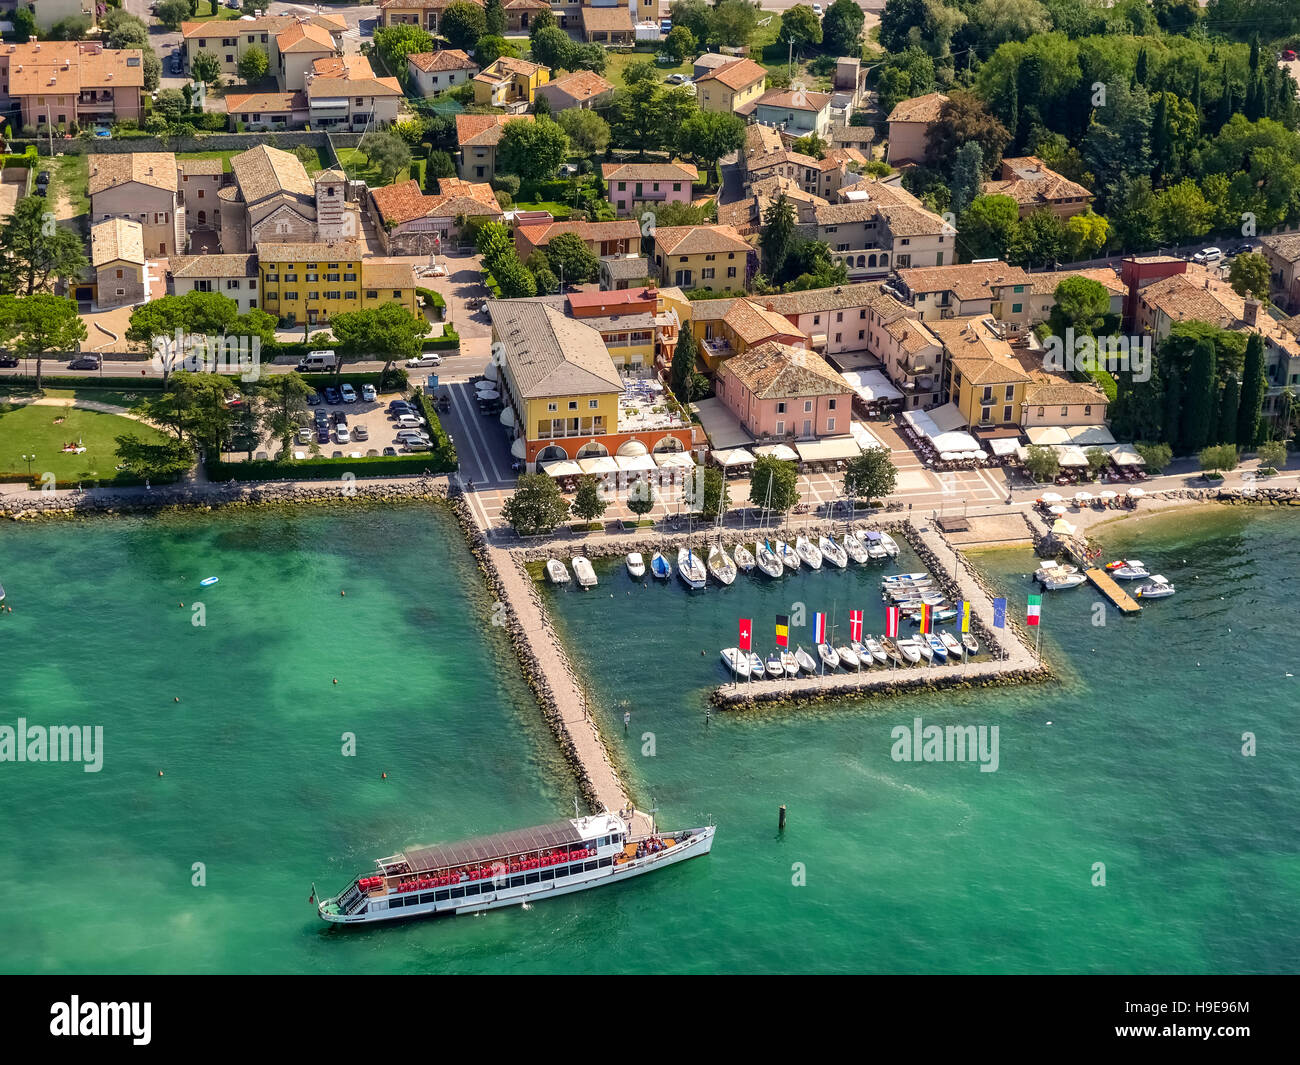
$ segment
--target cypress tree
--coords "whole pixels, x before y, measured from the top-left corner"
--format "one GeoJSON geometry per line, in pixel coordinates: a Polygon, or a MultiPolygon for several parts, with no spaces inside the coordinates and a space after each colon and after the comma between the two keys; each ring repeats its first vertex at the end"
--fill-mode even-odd
{"type": "Polygon", "coordinates": [[[1233,113],[1232,104],[1233,94],[1226,63],[1224,64],[1221,91],[1216,118],[1216,128],[1221,129],[1230,119],[1233,113]]]}
{"type": "Polygon", "coordinates": [[[1168,116],[1167,93],[1158,93],[1152,120],[1151,135],[1151,152],[1153,165],[1157,175],[1162,175],[1168,172],[1171,135],[1168,116]]]}
{"type": "Polygon", "coordinates": [[[1262,422],[1261,416],[1262,404],[1267,388],[1264,372],[1264,347],[1262,337],[1257,333],[1251,333],[1246,349],[1238,412],[1236,442],[1243,448],[1253,448],[1258,441],[1262,422]]]}
{"type": "Polygon", "coordinates": [[[1190,101],[1194,109],[1198,123],[1203,122],[1202,111],[1202,77],[1200,65],[1195,69],[1192,89],[1190,97],[1190,101]]]}
{"type": "Polygon", "coordinates": [[[678,334],[678,339],[673,355],[670,373],[673,390],[683,403],[689,399],[689,386],[695,370],[698,347],[688,322],[684,323],[678,334]]]}
{"type": "Polygon", "coordinates": [[[1225,384],[1222,392],[1216,441],[1221,444],[1237,444],[1237,424],[1239,409],[1240,384],[1236,376],[1232,374],[1225,384]]]}
{"type": "Polygon", "coordinates": [[[1195,453],[1205,447],[1216,429],[1218,380],[1216,370],[1216,356],[1213,342],[1207,338],[1201,338],[1193,350],[1186,388],[1186,403],[1182,427],[1183,433],[1182,440],[1184,453],[1195,453]]]}
{"type": "Polygon", "coordinates": [[[1149,67],[1148,54],[1146,48],[1142,47],[1139,52],[1137,57],[1134,78],[1134,84],[1139,85],[1146,86],[1148,82],[1149,67]]]}
{"type": "Polygon", "coordinates": [[[1167,369],[1167,376],[1164,397],[1163,424],[1162,440],[1175,448],[1179,447],[1182,439],[1181,419],[1182,411],[1182,376],[1178,366],[1170,365],[1167,369]]]}
{"type": "Polygon", "coordinates": [[[1252,74],[1258,71],[1260,60],[1260,42],[1258,32],[1252,38],[1250,46],[1249,61],[1249,68],[1252,74]]]}

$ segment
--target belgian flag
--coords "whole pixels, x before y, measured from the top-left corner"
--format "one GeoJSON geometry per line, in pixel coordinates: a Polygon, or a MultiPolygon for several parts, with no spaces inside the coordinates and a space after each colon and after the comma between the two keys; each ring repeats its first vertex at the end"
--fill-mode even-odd
{"type": "Polygon", "coordinates": [[[788,615],[777,615],[776,620],[776,642],[778,647],[784,648],[788,648],[789,620],[788,615]]]}

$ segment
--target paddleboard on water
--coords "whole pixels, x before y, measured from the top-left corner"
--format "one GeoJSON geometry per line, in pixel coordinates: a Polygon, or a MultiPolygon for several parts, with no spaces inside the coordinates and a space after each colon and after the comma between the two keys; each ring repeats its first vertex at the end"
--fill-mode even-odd
{"type": "Polygon", "coordinates": [[[204,587],[214,585],[218,582],[219,578],[215,576],[211,576],[203,579],[198,583],[204,587]]]}

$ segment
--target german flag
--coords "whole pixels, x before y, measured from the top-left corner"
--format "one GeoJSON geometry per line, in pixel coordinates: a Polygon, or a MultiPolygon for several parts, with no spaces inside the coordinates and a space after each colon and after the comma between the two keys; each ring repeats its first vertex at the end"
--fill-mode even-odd
{"type": "Polygon", "coordinates": [[[789,619],[788,615],[777,615],[776,620],[776,640],[777,646],[788,649],[789,619]]]}

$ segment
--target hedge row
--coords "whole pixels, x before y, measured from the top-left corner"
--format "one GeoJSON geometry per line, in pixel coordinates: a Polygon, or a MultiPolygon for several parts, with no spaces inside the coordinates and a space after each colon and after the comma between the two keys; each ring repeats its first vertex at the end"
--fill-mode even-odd
{"type": "MultiPolygon", "coordinates": [[[[145,485],[146,478],[124,472],[111,477],[70,479],[55,481],[55,487],[59,489],[74,489],[80,487],[88,489],[93,487],[116,488],[137,487],[145,485]]],[[[46,483],[42,479],[42,475],[28,475],[24,473],[0,473],[0,483],[18,484],[27,483],[34,489],[42,489],[46,483]]],[[[148,478],[150,486],[170,484],[180,480],[182,475],[167,475],[148,478]]]]}
{"type": "MultiPolygon", "coordinates": [[[[406,390],[408,379],[406,369],[394,366],[389,372],[389,381],[383,382],[383,371],[365,371],[333,373],[306,373],[301,375],[307,384],[317,390],[329,386],[338,386],[347,382],[355,387],[370,384],[381,390],[406,390]]],[[[158,376],[143,377],[89,376],[56,376],[46,375],[43,382],[46,387],[57,388],[102,388],[114,390],[162,390],[162,378],[158,376]]],[[[232,389],[237,390],[243,383],[236,377],[230,377],[232,389]]]]}
{"type": "Polygon", "coordinates": [[[358,478],[376,478],[420,474],[427,470],[433,473],[443,473],[455,468],[440,465],[441,456],[435,452],[393,456],[368,456],[360,458],[316,458],[283,461],[265,460],[245,462],[209,461],[205,467],[211,481],[307,480],[340,479],[349,472],[358,478]]]}
{"type": "Polygon", "coordinates": [[[413,398],[426,420],[430,438],[433,444],[432,456],[438,463],[438,467],[441,472],[448,472],[458,467],[458,460],[453,442],[442,425],[432,403],[421,387],[417,386],[413,392],[413,398]]]}

